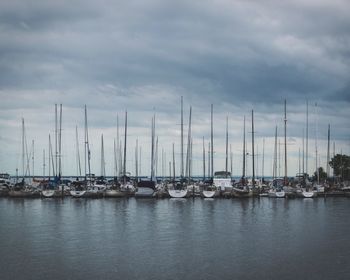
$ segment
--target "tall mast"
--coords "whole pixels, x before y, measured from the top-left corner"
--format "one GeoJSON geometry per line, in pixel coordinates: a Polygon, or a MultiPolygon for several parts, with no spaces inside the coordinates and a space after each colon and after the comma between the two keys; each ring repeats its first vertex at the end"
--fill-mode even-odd
{"type": "Polygon", "coordinates": [[[34,179],[34,140],[32,140],[32,179],[34,179]]]}
{"type": "Polygon", "coordinates": [[[265,138],[263,138],[263,147],[262,162],[262,178],[264,181],[264,160],[265,146],[265,138]]]}
{"type": "Polygon", "coordinates": [[[214,155],[213,146],[213,142],[214,144],[213,139],[213,104],[211,104],[211,178],[215,177],[214,176],[213,162],[214,164],[213,159],[213,153],[214,155]]]}
{"type": "Polygon", "coordinates": [[[233,155],[232,150],[232,146],[230,143],[230,175],[232,178],[233,170],[233,155]]]}
{"type": "Polygon", "coordinates": [[[52,168],[53,172],[52,173],[54,177],[55,175],[55,168],[54,161],[53,150],[51,142],[51,137],[49,133],[49,158],[51,155],[51,160],[49,160],[49,179],[50,177],[50,169],[51,169],[50,167],[50,163],[52,163],[52,168]]]}
{"type": "Polygon", "coordinates": [[[277,125],[275,128],[275,138],[274,149],[274,153],[273,170],[273,178],[274,180],[277,176],[277,125]]]}
{"type": "Polygon", "coordinates": [[[51,146],[50,133],[49,135],[49,146],[48,153],[49,153],[48,157],[49,155],[48,160],[48,178],[50,181],[50,174],[51,176],[50,172],[51,166],[51,161],[50,163],[51,159],[51,146]]]}
{"type": "Polygon", "coordinates": [[[114,137],[113,143],[113,147],[114,161],[114,177],[118,176],[117,175],[117,162],[116,147],[116,141],[114,137]]]}
{"type": "Polygon", "coordinates": [[[81,175],[81,167],[80,156],[79,147],[78,134],[78,130],[76,125],[76,149],[77,149],[76,151],[77,155],[76,153],[77,159],[77,172],[79,175],[80,177],[81,175]]]}
{"type": "Polygon", "coordinates": [[[127,110],[125,113],[125,128],[124,132],[125,130],[124,141],[124,157],[123,170],[124,180],[124,184],[126,184],[126,159],[127,143],[127,110]]]}
{"type": "Polygon", "coordinates": [[[188,134],[187,150],[186,159],[186,174],[188,177],[189,180],[190,178],[190,162],[191,144],[191,123],[192,107],[190,107],[189,119],[188,134]]]}
{"type": "Polygon", "coordinates": [[[61,157],[62,157],[61,153],[62,149],[62,104],[60,104],[60,115],[59,132],[59,156],[58,154],[59,158],[59,179],[61,178],[62,168],[61,157]]]}
{"type": "Polygon", "coordinates": [[[87,145],[87,109],[85,104],[84,109],[84,168],[84,174],[85,180],[86,182],[87,168],[87,152],[88,154],[87,145]]]}
{"type": "Polygon", "coordinates": [[[135,171],[136,181],[138,181],[138,139],[136,139],[136,143],[135,154],[135,171]]]}
{"type": "Polygon", "coordinates": [[[173,147],[172,151],[173,157],[173,181],[175,184],[175,155],[174,148],[174,144],[173,142],[173,147]]]}
{"type": "Polygon", "coordinates": [[[154,149],[155,147],[154,142],[155,132],[154,134],[155,126],[155,114],[152,118],[151,133],[151,181],[153,181],[154,173],[154,156],[155,152],[154,149]]]}
{"type": "Polygon", "coordinates": [[[284,101],[284,144],[285,160],[284,158],[285,162],[285,184],[287,184],[287,142],[286,138],[287,130],[287,124],[286,107],[286,98],[284,101]]]}
{"type": "Polygon", "coordinates": [[[308,172],[308,99],[306,102],[306,144],[305,151],[306,149],[305,154],[306,152],[305,164],[306,174],[310,174],[308,172]]]}
{"type": "Polygon", "coordinates": [[[303,128],[302,141],[302,172],[304,176],[305,172],[305,154],[304,147],[305,149],[304,136],[304,130],[303,128]]]}
{"type": "Polygon", "coordinates": [[[25,173],[25,133],[24,122],[24,118],[22,118],[22,169],[23,179],[24,181],[25,173]]]}
{"type": "Polygon", "coordinates": [[[301,171],[301,165],[300,152],[300,148],[299,146],[298,153],[298,172],[300,175],[301,171]]]}
{"type": "Polygon", "coordinates": [[[227,179],[228,167],[228,115],[226,118],[226,151],[225,166],[225,174],[226,172],[225,176],[227,179]]]}
{"type": "Polygon", "coordinates": [[[211,164],[210,159],[210,150],[211,144],[209,141],[208,146],[208,177],[211,177],[210,172],[211,169],[210,168],[211,164]]]}
{"type": "Polygon", "coordinates": [[[87,108],[85,104],[85,181],[86,179],[86,175],[87,173],[90,179],[91,177],[91,168],[90,163],[91,153],[89,147],[88,127],[87,114],[87,108]],[[88,174],[87,172],[88,170],[88,174]],[[86,169],[87,168],[89,169],[86,169]]]}
{"type": "Polygon", "coordinates": [[[55,173],[52,175],[57,176],[58,168],[58,126],[57,109],[57,104],[55,104],[55,163],[56,173],[55,173]]]}
{"type": "Polygon", "coordinates": [[[120,171],[119,169],[121,165],[119,164],[120,162],[120,152],[121,154],[120,147],[119,130],[119,117],[117,113],[117,137],[116,146],[117,144],[116,151],[117,155],[116,156],[116,174],[117,178],[120,174],[121,169],[120,171]]]}
{"type": "Polygon", "coordinates": [[[317,113],[318,115],[317,108],[317,103],[315,103],[316,126],[315,133],[316,133],[315,142],[315,148],[316,160],[315,162],[317,178],[317,183],[319,184],[320,180],[319,182],[319,176],[318,159],[318,121],[317,116],[318,118],[317,113]]]}
{"type": "Polygon", "coordinates": [[[206,177],[205,168],[206,167],[205,164],[205,148],[204,139],[204,135],[203,137],[203,181],[204,181],[206,177]]]}
{"type": "Polygon", "coordinates": [[[183,96],[181,96],[181,175],[180,173],[181,179],[181,183],[183,178],[184,172],[184,159],[183,142],[183,96]]]}
{"type": "Polygon", "coordinates": [[[327,140],[328,138],[327,145],[327,166],[326,171],[327,169],[326,173],[327,171],[327,178],[331,177],[330,176],[330,168],[329,164],[330,158],[330,124],[328,124],[328,135],[327,140]]]}
{"type": "Polygon", "coordinates": [[[245,135],[245,117],[244,115],[244,119],[243,134],[243,165],[242,178],[245,178],[245,174],[246,170],[245,171],[246,163],[246,157],[245,159],[246,155],[246,151],[245,142],[246,144],[245,135]]]}
{"type": "Polygon", "coordinates": [[[103,133],[101,136],[101,177],[105,177],[106,173],[105,175],[105,163],[104,152],[104,148],[103,133]]]}
{"type": "Polygon", "coordinates": [[[252,177],[253,189],[255,186],[255,162],[254,145],[254,114],[252,109],[252,177]]]}

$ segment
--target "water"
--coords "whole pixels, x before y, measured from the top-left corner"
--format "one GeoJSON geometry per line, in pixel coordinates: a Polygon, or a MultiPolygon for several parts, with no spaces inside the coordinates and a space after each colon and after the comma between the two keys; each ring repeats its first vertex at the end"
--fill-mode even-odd
{"type": "Polygon", "coordinates": [[[122,199],[76,200],[68,198],[64,200],[18,199],[0,198],[0,279],[203,279],[350,279],[350,223],[349,218],[350,200],[346,198],[297,199],[293,200],[268,198],[240,200],[168,199],[161,200],[145,199],[122,199]]]}

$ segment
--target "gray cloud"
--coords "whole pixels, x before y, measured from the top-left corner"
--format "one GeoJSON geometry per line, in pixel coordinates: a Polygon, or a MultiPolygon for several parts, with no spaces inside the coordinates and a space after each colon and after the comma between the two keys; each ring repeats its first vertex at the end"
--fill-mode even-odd
{"type": "MultiPolygon", "coordinates": [[[[334,139],[346,149],[349,136],[348,117],[350,73],[350,5],[348,1],[313,0],[305,1],[176,1],[147,0],[147,1],[48,1],[42,3],[35,1],[4,1],[0,3],[0,130],[8,136],[1,138],[1,154],[18,153],[18,147],[5,139],[19,139],[20,117],[25,117],[31,137],[46,138],[53,127],[53,103],[63,103],[67,154],[74,153],[73,141],[70,145],[68,139],[74,137],[74,126],[83,127],[83,105],[87,104],[89,112],[89,125],[97,143],[101,133],[106,133],[107,142],[115,137],[117,111],[122,121],[123,112],[127,109],[130,116],[130,134],[133,142],[137,136],[148,144],[150,120],[154,111],[157,115],[157,133],[168,150],[172,141],[178,142],[179,128],[179,100],[182,94],[185,98],[187,115],[189,104],[193,105],[194,137],[199,144],[201,137],[209,135],[209,113],[210,103],[214,103],[216,124],[215,129],[218,145],[218,158],[225,132],[224,118],[229,114],[231,130],[230,135],[237,149],[241,149],[242,119],[245,114],[249,123],[250,111],[254,108],[256,115],[255,119],[259,137],[272,137],[275,125],[283,126],[283,99],[288,99],[288,132],[291,139],[300,140],[305,122],[305,103],[307,98],[310,102],[310,111],[316,101],[319,105],[319,140],[325,139],[327,123],[331,123],[334,139]]],[[[17,163],[2,160],[0,168],[12,171],[17,163]]],[[[38,146],[47,143],[38,139],[38,146]]]]}

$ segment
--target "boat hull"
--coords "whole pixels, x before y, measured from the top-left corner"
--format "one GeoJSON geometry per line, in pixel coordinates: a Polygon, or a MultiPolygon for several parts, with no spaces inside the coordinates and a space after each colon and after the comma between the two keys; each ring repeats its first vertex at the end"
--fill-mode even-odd
{"type": "Polygon", "coordinates": [[[215,195],[216,191],[214,189],[213,191],[209,190],[203,190],[202,194],[204,198],[213,198],[215,195]]]}
{"type": "Polygon", "coordinates": [[[187,190],[168,190],[168,192],[171,198],[182,198],[186,197],[187,193],[187,190]]]}
{"type": "Polygon", "coordinates": [[[106,190],[104,194],[105,197],[108,198],[118,198],[125,197],[126,195],[126,193],[119,190],[106,190]]]}
{"type": "Polygon", "coordinates": [[[76,191],[72,190],[74,191],[70,191],[70,195],[74,198],[79,198],[83,197],[86,193],[86,192],[85,190],[81,191],[76,191]]]}

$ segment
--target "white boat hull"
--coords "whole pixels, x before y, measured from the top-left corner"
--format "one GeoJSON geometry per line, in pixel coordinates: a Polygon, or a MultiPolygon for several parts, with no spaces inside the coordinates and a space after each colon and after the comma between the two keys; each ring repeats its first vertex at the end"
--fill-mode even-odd
{"type": "Polygon", "coordinates": [[[187,189],[185,190],[168,190],[169,195],[173,198],[182,198],[186,197],[187,193],[187,189]]]}
{"type": "Polygon", "coordinates": [[[202,193],[205,198],[213,198],[215,195],[216,191],[214,190],[215,191],[207,190],[203,190],[203,191],[202,193]]]}
{"type": "Polygon", "coordinates": [[[81,191],[76,191],[72,190],[74,191],[70,191],[70,195],[75,198],[80,198],[84,196],[86,192],[85,190],[81,191]]]}
{"type": "Polygon", "coordinates": [[[268,196],[274,198],[284,198],[285,196],[285,192],[283,191],[272,191],[268,193],[268,196]]]}
{"type": "Polygon", "coordinates": [[[316,193],[312,191],[302,191],[302,193],[301,193],[303,198],[311,198],[316,197],[316,193]]]}
{"type": "Polygon", "coordinates": [[[43,197],[48,198],[54,197],[55,195],[55,190],[43,190],[41,193],[43,197]]]}

